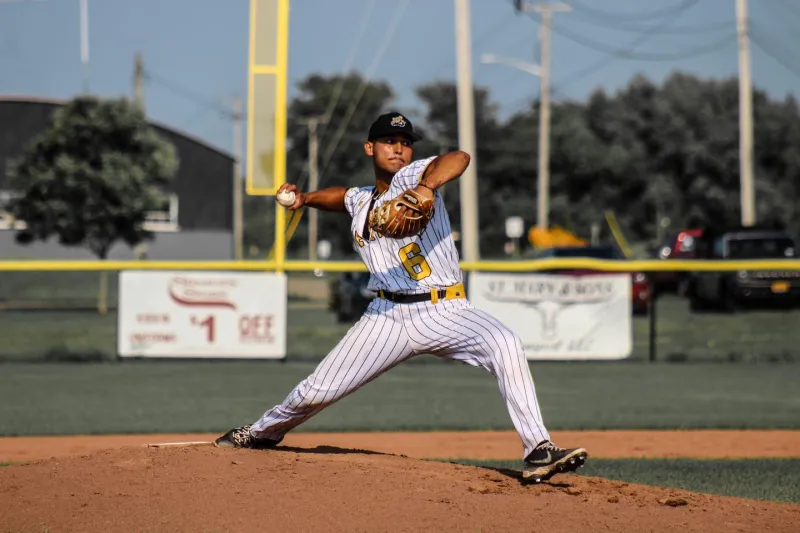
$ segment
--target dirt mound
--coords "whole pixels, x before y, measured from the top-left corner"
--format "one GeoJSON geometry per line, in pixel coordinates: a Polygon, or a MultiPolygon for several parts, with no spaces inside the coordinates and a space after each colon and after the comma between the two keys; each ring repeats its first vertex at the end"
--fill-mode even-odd
{"type": "Polygon", "coordinates": [[[414,530],[565,531],[746,531],[755,524],[763,531],[796,531],[800,518],[800,506],[712,496],[571,475],[556,476],[549,485],[522,485],[518,472],[471,467],[333,447],[293,448],[265,451],[215,449],[210,446],[173,448],[128,447],[81,456],[47,460],[0,469],[0,493],[9,505],[0,506],[0,531],[223,531],[252,530],[293,531],[414,530]]]}
{"type": "MultiPolygon", "coordinates": [[[[757,458],[800,457],[800,431],[794,430],[604,430],[600,431],[558,431],[551,433],[555,443],[567,447],[586,447],[593,458],[757,458]]],[[[386,453],[421,458],[504,460],[519,458],[521,451],[521,443],[515,431],[440,431],[436,432],[369,432],[323,433],[291,432],[282,443],[286,445],[307,448],[323,443],[344,448],[358,447],[386,453]]],[[[111,448],[142,445],[157,442],[210,441],[218,437],[219,433],[205,434],[30,436],[28,437],[0,437],[0,462],[18,463],[74,455],[84,455],[111,448]]]]}

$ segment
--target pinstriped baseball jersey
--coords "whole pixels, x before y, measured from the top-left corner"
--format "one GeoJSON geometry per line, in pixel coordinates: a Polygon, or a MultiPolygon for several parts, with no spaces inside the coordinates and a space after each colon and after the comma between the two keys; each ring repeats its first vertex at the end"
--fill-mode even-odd
{"type": "MultiPolygon", "coordinates": [[[[265,413],[250,429],[252,436],[278,441],[289,431],[397,365],[419,354],[433,354],[485,369],[495,376],[510,416],[523,444],[523,458],[528,456],[538,444],[549,439],[539,408],[532,376],[519,337],[492,316],[473,307],[466,298],[445,300],[434,303],[429,299],[413,303],[396,303],[376,297],[361,318],[306,379],[299,383],[283,402],[265,413]]],[[[395,174],[389,188],[379,197],[374,197],[375,187],[351,188],[345,194],[345,205],[352,218],[351,233],[359,253],[371,272],[369,289],[408,293],[421,293],[461,283],[462,275],[447,213],[441,196],[436,193],[435,215],[419,235],[403,239],[384,238],[368,234],[367,217],[373,199],[375,208],[417,184],[423,171],[433,158],[413,162],[395,174]]]]}
{"type": "MultiPolygon", "coordinates": [[[[462,273],[458,260],[458,253],[453,239],[449,218],[441,195],[436,192],[434,216],[419,235],[402,239],[382,238],[370,231],[366,224],[376,187],[349,188],[345,197],[345,205],[352,218],[351,230],[356,249],[372,274],[368,287],[371,291],[381,289],[393,292],[414,293],[428,292],[432,289],[454,285],[462,282],[462,273]]],[[[412,162],[396,173],[388,189],[374,201],[373,210],[398,196],[405,190],[415,187],[426,167],[435,157],[412,162]]]]}

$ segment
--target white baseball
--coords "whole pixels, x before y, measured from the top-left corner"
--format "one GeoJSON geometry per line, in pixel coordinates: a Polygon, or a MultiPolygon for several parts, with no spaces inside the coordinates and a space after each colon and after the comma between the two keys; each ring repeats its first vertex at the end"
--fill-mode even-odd
{"type": "Polygon", "coordinates": [[[291,191],[280,191],[276,196],[276,201],[281,205],[285,207],[290,207],[294,204],[296,200],[296,196],[295,192],[291,191]]]}

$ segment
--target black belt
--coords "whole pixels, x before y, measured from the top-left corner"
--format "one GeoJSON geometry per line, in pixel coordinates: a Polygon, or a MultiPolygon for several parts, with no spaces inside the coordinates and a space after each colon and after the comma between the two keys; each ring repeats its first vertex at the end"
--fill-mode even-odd
{"type": "MultiPolygon", "coordinates": [[[[383,292],[376,293],[377,297],[385,299],[395,303],[416,303],[426,301],[431,301],[431,292],[416,294],[393,293],[388,291],[381,291],[383,292]]],[[[444,299],[446,294],[446,289],[437,289],[438,293],[439,299],[444,299]]]]}
{"type": "Polygon", "coordinates": [[[394,293],[389,291],[382,290],[376,291],[376,297],[381,298],[396,303],[415,303],[429,301],[435,304],[441,301],[455,299],[466,298],[465,287],[460,283],[449,287],[440,289],[434,289],[425,293],[415,294],[394,293]]]}

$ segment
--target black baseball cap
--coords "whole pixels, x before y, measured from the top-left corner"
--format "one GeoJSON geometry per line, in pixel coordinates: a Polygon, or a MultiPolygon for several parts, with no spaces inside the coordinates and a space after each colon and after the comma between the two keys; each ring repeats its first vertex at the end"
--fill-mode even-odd
{"type": "Polygon", "coordinates": [[[378,117],[370,127],[367,140],[372,141],[378,138],[400,134],[406,135],[414,142],[421,140],[422,136],[414,132],[412,123],[409,119],[400,113],[396,112],[389,112],[378,117]]]}

